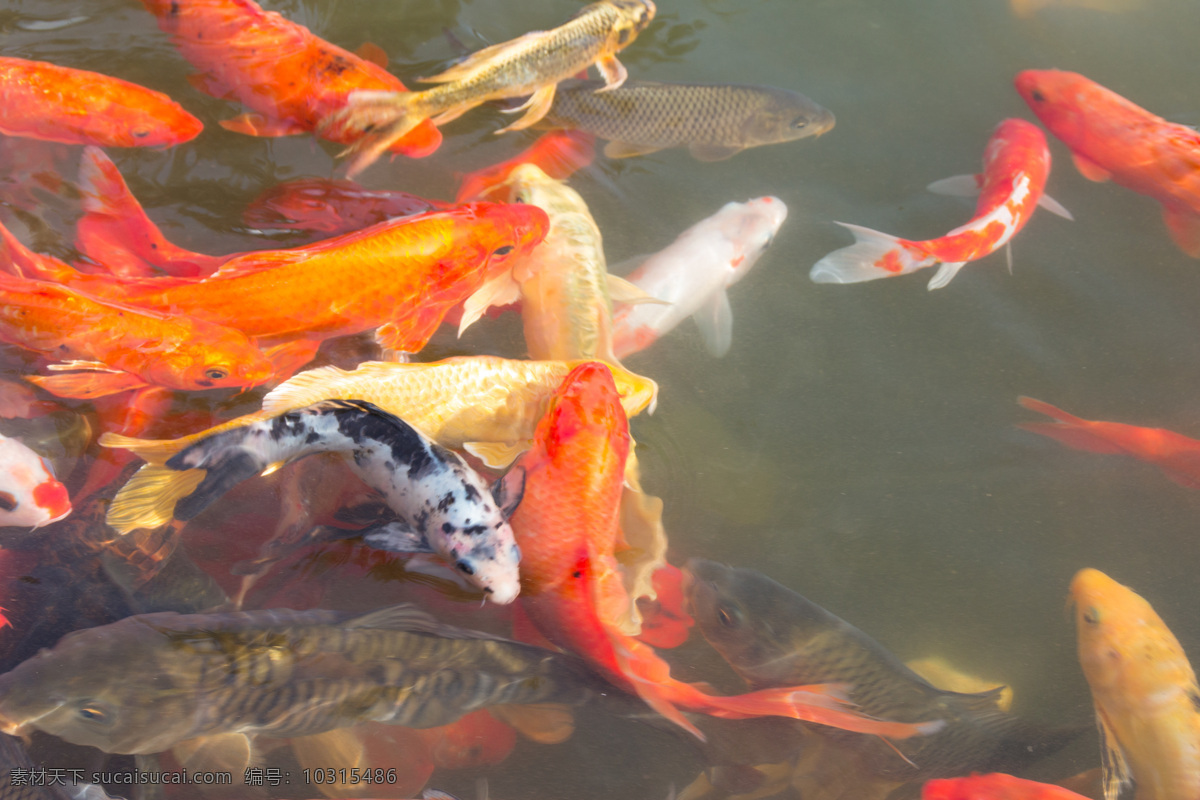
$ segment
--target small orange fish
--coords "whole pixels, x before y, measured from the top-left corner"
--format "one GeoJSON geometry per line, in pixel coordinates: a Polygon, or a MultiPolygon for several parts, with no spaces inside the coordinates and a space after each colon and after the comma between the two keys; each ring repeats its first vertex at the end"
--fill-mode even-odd
{"type": "Polygon", "coordinates": [[[31,377],[27,379],[60,397],[92,398],[149,385],[179,390],[199,391],[218,388],[245,388],[260,384],[273,375],[273,366],[242,332],[178,314],[151,311],[103,302],[63,287],[0,273],[0,340],[67,362],[47,367],[63,374],[31,377]]]}
{"type": "Polygon", "coordinates": [[[1200,692],[1193,669],[1177,639],[1145,599],[1096,569],[1081,569],[1072,580],[1069,596],[1075,608],[1079,660],[1091,691],[1101,738],[1105,800],[1116,800],[1121,789],[1132,781],[1136,786],[1135,800],[1194,800],[1200,796],[1200,692]]]}
{"type": "Polygon", "coordinates": [[[525,494],[510,523],[522,552],[520,605],[534,626],[549,641],[581,656],[600,674],[637,695],[659,713],[702,739],[702,734],[680,713],[680,708],[731,718],[779,715],[885,736],[904,737],[926,731],[927,727],[871,719],[846,708],[836,687],[823,685],[768,689],[730,697],[714,696],[671,677],[669,665],[648,646],[622,632],[616,623],[630,604],[614,553],[620,537],[619,509],[629,448],[628,424],[608,368],[596,361],[576,367],[564,380],[536,431],[533,446],[513,468],[525,470],[525,494]]]}
{"type": "Polygon", "coordinates": [[[965,777],[929,780],[923,786],[920,800],[1088,800],[1088,798],[1060,786],[1019,778],[1002,773],[992,773],[983,775],[976,774],[965,777]]]}
{"type": "Polygon", "coordinates": [[[1200,132],[1183,125],[1169,122],[1078,73],[1056,70],[1026,70],[1016,75],[1015,87],[1041,122],[1071,150],[1075,165],[1083,176],[1096,182],[1111,179],[1116,183],[1160,202],[1166,225],[1175,244],[1189,256],[1200,257],[1200,132]]]}
{"type": "Polygon", "coordinates": [[[243,212],[243,223],[254,228],[272,230],[316,231],[332,235],[360,229],[389,219],[449,208],[448,204],[419,197],[405,192],[393,190],[369,190],[352,181],[315,178],[304,178],[277,184],[260,194],[243,212]]]}
{"type": "Polygon", "coordinates": [[[542,135],[528,148],[511,159],[463,175],[456,197],[457,202],[489,199],[492,191],[502,186],[515,168],[523,164],[532,164],[538,167],[550,177],[557,180],[564,180],[593,162],[595,153],[595,135],[586,132],[569,130],[555,130],[542,135]]]}
{"type": "Polygon", "coordinates": [[[417,731],[428,747],[435,766],[442,769],[458,769],[499,764],[511,753],[516,743],[516,729],[497,719],[488,709],[479,709],[463,716],[452,724],[417,731]]]}
{"type": "Polygon", "coordinates": [[[267,346],[304,340],[314,344],[323,339],[377,328],[376,339],[384,348],[417,353],[440,324],[447,310],[477,289],[489,272],[502,270],[511,259],[524,256],[543,239],[549,226],[545,212],[533,206],[479,203],[392,221],[300,248],[244,253],[228,260],[216,273],[202,280],[164,277],[122,281],[108,276],[83,274],[45,259],[29,259],[18,263],[18,270],[103,298],[152,309],[169,310],[239,329],[267,346]]]}
{"type": "Polygon", "coordinates": [[[0,105],[4,110],[0,120],[0,133],[62,143],[125,147],[142,146],[170,146],[193,139],[202,131],[202,123],[165,95],[126,81],[93,72],[11,57],[0,57],[0,105]]]}
{"type": "MultiPolygon", "coordinates": [[[[274,137],[312,132],[322,120],[345,106],[350,92],[362,90],[406,92],[404,85],[386,70],[314,35],[306,28],[247,0],[143,0],[143,5],[158,18],[159,27],[172,36],[183,57],[201,72],[190,79],[196,88],[213,97],[236,100],[254,111],[220,123],[225,129],[250,135],[274,137]]],[[[390,146],[391,151],[415,158],[430,155],[441,144],[441,134],[430,122],[424,122],[390,146]]],[[[322,138],[342,144],[351,144],[356,137],[333,125],[320,130],[322,138]]]]}
{"type": "Polygon", "coordinates": [[[657,596],[653,601],[646,597],[636,598],[642,614],[642,628],[637,638],[644,643],[660,649],[674,648],[686,641],[695,622],[684,606],[685,598],[682,587],[683,575],[679,568],[666,563],[652,574],[652,586],[657,596]]]}
{"type": "Polygon", "coordinates": [[[1200,489],[1200,441],[1169,430],[1134,426],[1121,423],[1080,419],[1045,402],[1021,396],[1017,401],[1025,408],[1052,417],[1056,422],[1020,423],[1017,427],[1053,438],[1072,448],[1091,452],[1129,455],[1157,466],[1173,481],[1188,488],[1200,489]]]}

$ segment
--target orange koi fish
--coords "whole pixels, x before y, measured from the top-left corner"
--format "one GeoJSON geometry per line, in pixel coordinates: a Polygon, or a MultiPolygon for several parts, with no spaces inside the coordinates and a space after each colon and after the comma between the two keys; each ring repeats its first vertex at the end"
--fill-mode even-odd
{"type": "MultiPolygon", "coordinates": [[[[18,439],[0,435],[0,522],[0,527],[39,527],[61,520],[69,514],[72,508],[67,489],[55,477],[49,462],[18,439]]],[[[0,628],[8,622],[0,613],[0,628]]]]}
{"type": "Polygon", "coordinates": [[[1200,796],[1200,690],[1192,668],[1178,641],[1146,600],[1096,569],[1079,570],[1070,585],[1070,598],[1075,607],[1080,665],[1090,687],[1102,742],[1102,760],[1105,800],[1115,800],[1123,787],[1136,783],[1136,800],[1194,800],[1200,796]]]}
{"type": "Polygon", "coordinates": [[[122,281],[107,276],[82,274],[62,264],[48,266],[46,259],[29,260],[17,266],[33,270],[34,277],[53,280],[90,294],[151,309],[168,310],[236,328],[270,346],[303,339],[314,344],[326,338],[377,328],[376,339],[382,346],[411,353],[420,350],[439,325],[447,310],[475,290],[490,271],[503,268],[511,258],[523,257],[544,238],[549,223],[543,210],[529,206],[479,203],[392,221],[301,248],[247,253],[232,258],[207,279],[156,278],[122,281]]]}
{"type": "Polygon", "coordinates": [[[115,78],[93,72],[11,57],[0,57],[0,106],[4,109],[0,119],[0,133],[62,143],[125,147],[142,146],[170,146],[193,139],[203,130],[201,122],[164,94],[115,78]]]}
{"type": "Polygon", "coordinates": [[[1088,800],[1088,798],[1060,786],[1019,778],[1002,773],[992,773],[983,775],[976,774],[964,777],[929,780],[922,787],[921,800],[1088,800]]]}
{"type": "Polygon", "coordinates": [[[1027,397],[1020,397],[1017,402],[1026,408],[1053,418],[1056,422],[1020,423],[1017,427],[1055,439],[1072,448],[1097,453],[1125,454],[1156,465],[1173,481],[1188,488],[1200,489],[1200,441],[1165,429],[1140,427],[1121,423],[1085,420],[1067,413],[1047,403],[1027,397]]]}
{"type": "Polygon", "coordinates": [[[1070,219],[1070,214],[1063,207],[1043,194],[1051,163],[1049,150],[1043,133],[1031,123],[1018,119],[1006,119],[996,128],[985,149],[983,173],[973,176],[955,176],[930,185],[930,190],[950,194],[979,194],[975,215],[969,222],[936,239],[924,241],[909,241],[860,226],[838,223],[855,234],[856,244],[827,255],[811,269],[810,278],[817,283],[853,283],[906,274],[922,268],[941,264],[928,286],[930,290],[944,287],[967,262],[983,258],[1005,245],[1023,228],[1039,205],[1070,219]]]}
{"type": "Polygon", "coordinates": [[[634,692],[656,711],[702,739],[702,734],[680,712],[684,709],[733,718],[778,715],[888,736],[903,737],[930,730],[927,726],[879,721],[847,709],[837,688],[826,685],[771,689],[730,697],[713,696],[671,677],[669,667],[649,646],[621,632],[615,621],[623,615],[629,602],[614,553],[620,543],[619,507],[630,444],[627,421],[608,368],[597,361],[576,366],[563,382],[537,427],[533,447],[513,467],[525,471],[525,495],[511,523],[522,553],[520,603],[531,622],[546,639],[585,658],[594,669],[618,685],[634,692]]]}
{"type": "MultiPolygon", "coordinates": [[[[314,35],[305,27],[263,9],[251,0],[142,0],[145,7],[157,17],[160,29],[171,35],[182,55],[200,72],[190,80],[197,89],[214,97],[235,100],[254,111],[220,123],[225,129],[249,135],[275,137],[316,131],[319,122],[345,106],[349,93],[360,90],[406,92],[404,85],[386,70],[314,35]]],[[[393,143],[388,150],[415,158],[430,155],[441,144],[441,133],[427,121],[393,143]]],[[[337,126],[327,126],[320,130],[321,137],[340,144],[350,144],[357,138],[337,126]]]]}
{"type": "Polygon", "coordinates": [[[360,229],[393,218],[410,216],[428,211],[446,209],[449,204],[422,198],[405,192],[393,190],[369,190],[352,181],[315,178],[303,178],[278,184],[266,190],[247,206],[243,213],[243,222],[250,227],[269,230],[316,231],[332,235],[360,229]]]}
{"type": "Polygon", "coordinates": [[[553,179],[564,180],[593,162],[595,153],[595,135],[585,132],[572,130],[555,130],[542,135],[528,148],[511,159],[462,175],[456,202],[490,199],[491,191],[503,186],[514,169],[523,164],[533,164],[553,179]]]}
{"type": "Polygon", "coordinates": [[[1154,198],[1161,204],[1166,225],[1175,244],[1190,256],[1200,258],[1200,132],[1183,125],[1170,123],[1078,73],[1055,70],[1025,70],[1015,78],[1016,89],[1042,123],[1071,150],[1074,163],[1083,176],[1094,181],[1112,180],[1117,184],[1154,198]]]}
{"type": "Polygon", "coordinates": [[[65,373],[51,376],[32,376],[27,379],[60,397],[92,398],[149,385],[179,390],[199,391],[217,388],[246,388],[262,383],[274,374],[272,364],[240,331],[178,314],[163,313],[106,303],[63,287],[0,273],[0,340],[65,361],[47,368],[65,373]]]}

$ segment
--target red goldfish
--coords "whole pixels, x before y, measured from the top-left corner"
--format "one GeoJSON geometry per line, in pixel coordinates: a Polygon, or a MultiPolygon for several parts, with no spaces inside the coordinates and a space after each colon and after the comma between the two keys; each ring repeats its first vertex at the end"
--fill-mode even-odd
{"type": "Polygon", "coordinates": [[[165,95],[126,81],[92,72],[10,57],[0,57],[0,133],[71,144],[93,144],[103,146],[170,146],[195,138],[203,127],[201,122],[165,95]]]}
{"type": "Polygon", "coordinates": [[[0,521],[0,527],[40,527],[62,519],[71,512],[71,504],[67,490],[55,477],[47,461],[19,440],[0,435],[0,521]]]}
{"type": "Polygon", "coordinates": [[[931,290],[945,286],[967,262],[985,257],[1008,243],[1026,225],[1038,204],[1070,219],[1067,211],[1042,193],[1052,164],[1044,135],[1035,125],[1021,119],[1006,119],[996,129],[985,148],[983,173],[973,176],[958,176],[931,184],[931,190],[952,194],[979,193],[975,215],[968,223],[934,240],[910,241],[859,226],[838,223],[855,234],[856,244],[827,255],[811,268],[810,277],[817,283],[853,283],[906,274],[922,268],[941,264],[928,286],[931,290]]]}
{"type": "Polygon", "coordinates": [[[920,800],[1088,800],[1088,798],[1060,786],[1024,779],[1001,773],[975,774],[965,777],[929,780],[923,786],[920,800]]]}
{"type": "Polygon", "coordinates": [[[1096,569],[1082,569],[1071,582],[1070,597],[1075,607],[1079,660],[1091,691],[1101,738],[1105,800],[1116,800],[1121,789],[1132,781],[1136,786],[1135,800],[1194,800],[1200,796],[1200,689],[1185,652],[1167,626],[1145,599],[1096,569]]]}
{"type": "Polygon", "coordinates": [[[1053,438],[1072,448],[1091,452],[1129,455],[1156,465],[1172,480],[1183,486],[1195,489],[1200,488],[1200,441],[1165,429],[1148,428],[1113,422],[1084,420],[1067,413],[1047,403],[1027,397],[1021,397],[1017,400],[1023,407],[1053,418],[1056,422],[1022,423],[1017,427],[1053,438]]]}
{"type": "Polygon", "coordinates": [[[304,341],[315,343],[326,338],[377,328],[376,339],[383,347],[410,352],[419,351],[438,326],[447,310],[477,289],[489,271],[501,269],[512,258],[523,257],[544,238],[549,223],[544,212],[534,206],[479,203],[392,221],[300,248],[246,253],[232,258],[207,279],[159,278],[122,281],[107,276],[83,274],[40,258],[19,263],[17,268],[97,296],[151,309],[169,310],[239,329],[265,345],[304,341]]]}
{"type": "Polygon", "coordinates": [[[456,200],[462,202],[489,198],[492,191],[505,183],[513,169],[523,164],[534,164],[550,177],[557,180],[564,180],[580,169],[589,165],[594,159],[595,135],[586,132],[569,130],[556,130],[543,134],[531,146],[514,157],[503,162],[468,173],[462,177],[456,200]]]}
{"type": "Polygon", "coordinates": [[[1166,225],[1175,244],[1191,257],[1200,257],[1200,132],[1183,125],[1170,123],[1082,75],[1060,70],[1025,70],[1015,78],[1016,89],[1045,126],[1071,150],[1074,163],[1083,176],[1094,181],[1108,180],[1153,198],[1161,204],[1166,225]]]}
{"type": "Polygon", "coordinates": [[[259,229],[317,231],[333,235],[366,227],[392,218],[409,216],[428,211],[449,208],[448,204],[425,199],[405,192],[392,190],[369,190],[352,181],[315,178],[304,178],[278,184],[261,193],[243,212],[243,223],[259,229]]]}
{"type": "MultiPolygon", "coordinates": [[[[254,111],[220,123],[227,130],[258,136],[282,136],[315,131],[322,120],[345,106],[349,93],[360,90],[405,92],[403,84],[386,70],[320,38],[277,13],[264,11],[251,0],[144,0],[145,7],[157,16],[160,29],[172,35],[179,52],[201,72],[192,78],[193,86],[211,96],[236,100],[254,111]]],[[[396,141],[389,149],[411,157],[427,156],[436,150],[443,137],[427,120],[396,141]]],[[[348,145],[356,139],[338,126],[325,126],[320,132],[322,138],[348,145]]]]}
{"type": "Polygon", "coordinates": [[[608,368],[596,361],[577,366],[562,383],[535,432],[533,446],[513,467],[526,471],[525,495],[511,521],[522,554],[520,602],[530,621],[546,639],[583,657],[599,674],[635,693],[656,711],[698,736],[702,734],[681,714],[680,708],[733,718],[779,715],[885,736],[905,737],[940,727],[886,722],[865,717],[847,709],[833,686],[811,686],[768,689],[731,697],[713,696],[671,677],[669,666],[647,645],[621,632],[617,624],[629,603],[614,553],[620,541],[619,507],[630,444],[628,424],[608,368]]]}

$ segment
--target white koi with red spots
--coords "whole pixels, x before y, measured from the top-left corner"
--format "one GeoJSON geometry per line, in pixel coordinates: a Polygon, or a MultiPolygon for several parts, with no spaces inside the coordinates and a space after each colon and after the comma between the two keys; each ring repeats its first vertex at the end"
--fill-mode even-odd
{"type": "Polygon", "coordinates": [[[788,215],[784,201],[768,196],[741,203],[729,202],[715,214],[686,230],[668,247],[645,260],[627,279],[647,294],[664,302],[620,306],[613,314],[613,347],[616,357],[621,358],[644,349],[689,316],[694,316],[710,352],[719,357],[729,351],[732,335],[732,313],[726,289],[745,276],[770,244],[788,215]]]}
{"type": "Polygon", "coordinates": [[[957,176],[930,184],[931,191],[950,194],[979,194],[975,216],[966,224],[937,239],[922,241],[911,241],[860,226],[838,223],[852,232],[856,239],[855,244],[829,254],[815,264],[810,273],[811,280],[820,283],[853,283],[907,274],[919,269],[941,264],[928,286],[931,290],[945,286],[966,263],[985,257],[1005,245],[1023,228],[1039,205],[1069,219],[1069,211],[1042,193],[1050,171],[1051,158],[1044,134],[1033,124],[1021,119],[1006,119],[996,128],[985,149],[983,173],[972,176],[957,176]]]}
{"type": "Polygon", "coordinates": [[[0,527],[40,527],[62,519],[70,513],[71,507],[68,491],[55,477],[47,461],[20,441],[0,435],[0,507],[0,527]]]}

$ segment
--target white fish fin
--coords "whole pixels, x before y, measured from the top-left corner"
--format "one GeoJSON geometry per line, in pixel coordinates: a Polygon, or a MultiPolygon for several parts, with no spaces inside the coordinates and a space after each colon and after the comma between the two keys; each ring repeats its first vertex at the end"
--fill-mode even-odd
{"type": "Polygon", "coordinates": [[[712,355],[722,358],[731,347],[733,317],[726,290],[720,290],[713,295],[693,316],[698,326],[707,348],[712,355]]]}
{"type": "Polygon", "coordinates": [[[1117,800],[1122,789],[1132,783],[1132,777],[1119,741],[1101,711],[1097,708],[1096,716],[1101,742],[1102,769],[1104,800],[1117,800]]]}
{"type": "Polygon", "coordinates": [[[936,258],[926,254],[911,243],[891,235],[860,226],[838,222],[854,234],[856,241],[853,245],[830,253],[815,264],[810,272],[811,280],[818,283],[854,283],[911,273],[917,269],[937,263],[936,258]]]}
{"type": "Polygon", "coordinates": [[[409,559],[405,564],[405,571],[412,573],[429,575],[454,584],[465,590],[475,593],[479,591],[477,586],[471,584],[461,572],[453,569],[439,556],[432,554],[418,554],[409,559]]]}
{"type": "Polygon", "coordinates": [[[610,91],[618,88],[624,83],[628,76],[627,70],[619,60],[613,55],[608,55],[597,60],[594,65],[605,81],[605,86],[595,91],[599,92],[610,91]]]}
{"type": "Polygon", "coordinates": [[[463,310],[458,331],[458,337],[483,315],[489,307],[506,305],[520,301],[520,286],[513,278],[511,270],[507,270],[487,280],[463,302],[463,310]]]}
{"type": "Polygon", "coordinates": [[[606,157],[616,159],[638,156],[656,152],[662,149],[660,146],[638,144],[615,140],[608,142],[605,146],[603,151],[606,157]]]}
{"type": "Polygon", "coordinates": [[[1038,206],[1052,213],[1069,220],[1074,221],[1074,218],[1070,211],[1064,207],[1061,203],[1048,195],[1043,194],[1038,202],[1038,206]]]}
{"type": "Polygon", "coordinates": [[[48,371],[57,372],[80,370],[94,371],[112,373],[121,373],[124,371],[113,368],[103,362],[83,360],[73,360],[65,362],[49,364],[45,367],[48,371]]]}
{"type": "Polygon", "coordinates": [[[496,134],[525,129],[539,122],[548,112],[552,104],[556,92],[557,84],[551,83],[537,90],[526,103],[528,107],[525,114],[516,121],[505,127],[496,131],[496,134]]]}
{"type": "Polygon", "coordinates": [[[936,273],[930,281],[927,288],[932,291],[946,286],[967,262],[944,262],[940,266],[936,273]]]}
{"type": "Polygon", "coordinates": [[[442,72],[432,76],[417,78],[420,83],[444,83],[467,80],[476,75],[483,69],[490,66],[491,62],[508,52],[524,48],[546,35],[546,31],[532,31],[514,39],[486,47],[471,54],[442,72]]]}
{"type": "Polygon", "coordinates": [[[934,193],[951,196],[974,197],[980,193],[980,189],[977,176],[973,174],[966,174],[953,176],[928,184],[927,190],[934,193]]]}
{"type": "Polygon", "coordinates": [[[399,520],[394,520],[369,530],[363,535],[364,543],[373,548],[390,552],[411,553],[430,553],[434,552],[424,535],[413,528],[407,523],[399,520]]]}
{"type": "Polygon", "coordinates": [[[704,162],[713,162],[725,160],[740,152],[745,148],[734,146],[726,146],[711,144],[703,144],[697,143],[689,146],[689,153],[697,160],[704,162]]]}
{"type": "Polygon", "coordinates": [[[531,441],[524,440],[516,442],[467,442],[462,446],[466,451],[477,458],[490,468],[497,469],[506,467],[531,446],[531,441]]]}
{"type": "Polygon", "coordinates": [[[241,773],[255,763],[255,754],[251,737],[242,733],[226,733],[199,737],[183,741],[172,748],[172,753],[182,766],[193,772],[214,771],[241,773]]]}
{"type": "Polygon", "coordinates": [[[469,104],[464,104],[454,107],[431,118],[431,123],[438,127],[446,124],[460,117],[472,108],[469,104]]]}
{"type": "MultiPolygon", "coordinates": [[[[262,413],[268,416],[308,405],[331,396],[328,392],[331,385],[337,385],[351,373],[335,366],[325,366],[301,372],[273,389],[262,399],[262,413]]],[[[361,369],[381,362],[367,362],[358,366],[361,369]]]]}
{"type": "Polygon", "coordinates": [[[611,274],[607,275],[607,288],[610,299],[613,303],[638,304],[653,304],[672,305],[671,301],[662,300],[649,294],[635,284],[623,278],[611,274]]]}

